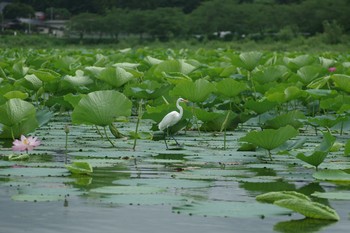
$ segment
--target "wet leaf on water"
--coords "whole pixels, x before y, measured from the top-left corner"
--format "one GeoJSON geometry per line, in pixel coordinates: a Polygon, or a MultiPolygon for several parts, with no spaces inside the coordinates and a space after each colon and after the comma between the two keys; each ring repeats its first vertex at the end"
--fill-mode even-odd
{"type": "Polygon", "coordinates": [[[93,189],[90,190],[91,193],[108,194],[143,194],[160,193],[165,191],[165,189],[157,187],[143,186],[106,186],[102,187],[93,189]]]}
{"type": "Polygon", "coordinates": [[[19,167],[17,168],[11,168],[1,169],[0,172],[0,176],[11,176],[30,177],[39,177],[58,176],[63,176],[68,175],[67,170],[63,168],[44,168],[24,167],[19,167]]]}
{"type": "Polygon", "coordinates": [[[299,198],[286,198],[288,199],[284,199],[276,201],[273,203],[276,205],[290,209],[302,214],[307,217],[312,218],[318,219],[333,220],[340,220],[339,216],[335,210],[325,205],[319,203],[301,199],[299,198]]]}
{"type": "Polygon", "coordinates": [[[162,178],[158,178],[154,179],[134,179],[122,180],[118,180],[112,183],[114,183],[119,185],[138,186],[145,186],[163,188],[198,188],[209,187],[211,183],[210,182],[202,181],[190,180],[178,179],[168,178],[170,179],[162,178]]]}
{"type": "Polygon", "coordinates": [[[350,192],[315,192],[310,196],[319,197],[317,198],[322,198],[334,200],[350,200],[350,192]]]}
{"type": "Polygon", "coordinates": [[[301,199],[309,201],[311,201],[311,199],[303,194],[293,191],[283,191],[279,192],[270,192],[266,193],[256,196],[256,200],[262,202],[271,203],[271,204],[278,200],[294,198],[301,199]]]}
{"type": "Polygon", "coordinates": [[[273,205],[258,203],[237,202],[221,201],[208,201],[206,202],[199,202],[185,205],[173,208],[173,211],[184,214],[183,213],[191,215],[209,216],[228,217],[232,217],[247,218],[257,216],[266,216],[286,214],[290,212],[278,207],[273,205]]]}
{"type": "Polygon", "coordinates": [[[91,174],[93,172],[93,168],[92,167],[88,162],[82,161],[76,161],[71,164],[64,166],[73,174],[91,174]]]}
{"type": "Polygon", "coordinates": [[[312,175],[316,179],[325,181],[344,182],[350,182],[350,174],[345,172],[341,170],[320,170],[322,171],[318,171],[312,175]]]}
{"type": "Polygon", "coordinates": [[[129,205],[178,205],[182,204],[186,202],[186,200],[184,197],[180,196],[165,194],[121,194],[119,195],[109,195],[100,199],[102,203],[114,204],[129,205]]]}

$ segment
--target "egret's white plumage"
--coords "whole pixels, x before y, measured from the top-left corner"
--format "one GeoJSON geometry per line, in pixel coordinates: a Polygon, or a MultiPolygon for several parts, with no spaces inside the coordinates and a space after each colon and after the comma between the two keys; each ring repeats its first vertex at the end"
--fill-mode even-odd
{"type": "MultiPolygon", "coordinates": [[[[174,125],[181,120],[181,119],[183,115],[183,109],[180,105],[180,102],[188,102],[188,101],[182,98],[179,98],[176,103],[176,105],[179,110],[179,112],[175,111],[173,111],[167,114],[158,125],[159,130],[166,132],[165,131],[170,127],[174,125]]],[[[168,148],[165,138],[164,137],[165,144],[166,142],[166,147],[168,148]]],[[[174,139],[176,142],[178,144],[175,138],[174,139]]]]}
{"type": "Polygon", "coordinates": [[[180,105],[180,102],[186,102],[188,101],[182,98],[179,98],[176,103],[176,105],[179,110],[179,112],[175,111],[173,111],[167,114],[158,125],[159,130],[163,131],[179,122],[183,115],[183,109],[180,105]]]}

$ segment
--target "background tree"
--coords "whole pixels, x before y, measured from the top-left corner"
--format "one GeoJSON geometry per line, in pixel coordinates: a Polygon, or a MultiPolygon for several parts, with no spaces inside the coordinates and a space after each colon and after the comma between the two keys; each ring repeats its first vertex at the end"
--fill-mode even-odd
{"type": "Polygon", "coordinates": [[[87,33],[90,33],[98,31],[100,21],[99,21],[101,16],[91,13],[82,13],[78,15],[71,18],[69,26],[70,30],[73,30],[79,32],[79,35],[81,41],[87,33]]]}
{"type": "Polygon", "coordinates": [[[105,15],[103,22],[105,30],[106,28],[106,33],[111,35],[113,37],[118,40],[118,37],[120,33],[125,32],[127,17],[127,11],[119,8],[113,8],[110,10],[108,10],[106,16],[105,15]]]}
{"type": "Polygon", "coordinates": [[[29,17],[33,17],[35,12],[32,6],[26,4],[20,3],[15,3],[5,6],[5,8],[3,10],[3,15],[5,19],[14,19],[20,17],[28,18],[29,17]]]}
{"type": "Polygon", "coordinates": [[[157,38],[162,41],[167,40],[174,37],[178,37],[182,35],[185,31],[184,24],[185,20],[185,16],[183,12],[178,8],[157,8],[157,9],[150,11],[147,17],[146,23],[147,31],[153,38],[157,38]]]}

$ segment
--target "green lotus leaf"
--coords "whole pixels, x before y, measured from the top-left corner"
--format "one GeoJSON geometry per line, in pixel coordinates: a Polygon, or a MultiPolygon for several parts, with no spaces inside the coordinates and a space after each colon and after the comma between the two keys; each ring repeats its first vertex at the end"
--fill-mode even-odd
{"type": "Polygon", "coordinates": [[[303,124],[300,120],[300,119],[304,119],[306,118],[304,114],[301,112],[297,110],[293,110],[295,111],[291,111],[285,114],[282,114],[272,119],[265,122],[264,127],[269,128],[277,129],[284,126],[289,125],[290,125],[297,129],[303,126],[303,124]]]}
{"type": "Polygon", "coordinates": [[[339,216],[335,210],[325,205],[316,202],[312,202],[308,200],[304,200],[299,198],[288,198],[290,199],[285,199],[279,200],[274,202],[275,205],[293,210],[307,217],[311,218],[329,220],[334,220],[336,221],[340,219],[339,216]]]}
{"type": "Polygon", "coordinates": [[[18,168],[11,168],[1,169],[0,172],[0,176],[5,176],[24,177],[51,177],[55,176],[60,177],[67,175],[67,170],[63,168],[51,168],[31,167],[20,167],[18,168]]]}
{"type": "Polygon", "coordinates": [[[92,167],[88,162],[80,161],[76,161],[71,164],[65,165],[66,168],[73,174],[91,174],[93,172],[93,168],[92,167]]]}
{"type": "Polygon", "coordinates": [[[283,232],[287,233],[288,232],[293,233],[291,232],[298,233],[303,233],[320,232],[325,228],[329,227],[331,225],[337,223],[334,221],[329,221],[321,219],[304,218],[300,219],[299,219],[283,221],[276,223],[273,228],[274,232],[283,232]]]}
{"type": "MultiPolygon", "coordinates": [[[[39,126],[38,121],[35,115],[30,115],[32,116],[29,116],[17,124],[11,126],[3,125],[1,130],[3,131],[0,134],[0,138],[18,138],[22,135],[25,135],[35,131],[38,127],[39,126]]],[[[1,115],[0,117],[1,119],[1,115]]]]}
{"type": "Polygon", "coordinates": [[[101,71],[97,77],[98,79],[102,80],[111,85],[114,87],[120,87],[134,78],[134,75],[127,71],[123,68],[119,67],[108,67],[101,71]]]}
{"type": "Polygon", "coordinates": [[[167,61],[163,61],[156,65],[155,70],[154,68],[154,73],[157,77],[161,77],[162,75],[162,73],[181,73],[186,75],[190,73],[194,70],[196,69],[196,67],[188,63],[183,60],[165,60],[167,61]]]}
{"type": "Polygon", "coordinates": [[[319,89],[326,85],[329,80],[332,77],[330,76],[327,76],[323,77],[317,78],[310,82],[307,86],[308,88],[315,89],[319,89]]]}
{"type": "Polygon", "coordinates": [[[331,76],[331,78],[334,82],[336,86],[342,90],[346,91],[346,92],[350,93],[350,77],[349,75],[341,74],[335,74],[331,76]]]}
{"type": "Polygon", "coordinates": [[[127,96],[131,97],[135,97],[141,99],[154,99],[168,93],[172,87],[171,85],[162,85],[158,82],[150,80],[146,80],[141,83],[133,83],[126,85],[123,93],[127,96]]]}
{"type": "Polygon", "coordinates": [[[263,67],[263,69],[253,73],[252,75],[252,79],[257,82],[262,84],[269,83],[273,82],[284,77],[290,72],[286,66],[281,65],[277,65],[275,66],[269,66],[263,67]]]}
{"type": "Polygon", "coordinates": [[[312,200],[307,196],[301,193],[300,193],[293,191],[280,191],[278,192],[270,192],[258,195],[257,197],[256,195],[256,200],[262,202],[269,203],[273,204],[276,201],[286,199],[300,199],[310,201],[312,200]]]}
{"type": "Polygon", "coordinates": [[[333,59],[331,59],[323,57],[319,57],[320,65],[321,63],[322,67],[328,69],[330,67],[335,65],[336,61],[333,59]]]}
{"type": "Polygon", "coordinates": [[[23,78],[28,82],[29,82],[34,90],[38,90],[41,86],[42,88],[42,81],[37,77],[35,76],[37,75],[32,74],[31,75],[27,75],[23,78]]]}
{"type": "Polygon", "coordinates": [[[239,58],[241,62],[242,63],[238,65],[240,65],[247,70],[250,71],[254,70],[255,67],[258,66],[263,54],[260,52],[254,51],[252,52],[244,52],[239,55],[239,58]]]}
{"type": "Polygon", "coordinates": [[[17,161],[28,160],[29,158],[29,154],[11,154],[7,156],[9,161],[17,161]]]}
{"type": "Polygon", "coordinates": [[[7,101],[4,105],[0,106],[0,123],[10,127],[16,125],[17,125],[24,121],[28,119],[32,119],[33,120],[32,124],[37,126],[38,122],[34,119],[36,111],[34,106],[30,103],[17,98],[13,99],[11,99],[7,101]]]}
{"type": "Polygon", "coordinates": [[[181,189],[186,188],[201,188],[208,187],[212,184],[210,182],[204,181],[193,180],[177,179],[172,178],[170,179],[162,178],[159,178],[155,179],[136,179],[118,180],[112,183],[120,185],[137,186],[148,186],[168,189],[175,188],[181,189]]]}
{"type": "Polygon", "coordinates": [[[61,75],[58,73],[52,70],[48,69],[41,69],[37,70],[33,69],[31,69],[30,68],[29,73],[33,74],[39,79],[43,82],[52,82],[58,80],[58,79],[61,75]]]}
{"type": "Polygon", "coordinates": [[[329,133],[330,132],[325,132],[323,135],[323,139],[319,146],[315,148],[314,152],[313,153],[309,155],[305,155],[304,153],[298,153],[296,157],[301,160],[307,163],[316,167],[316,169],[317,169],[319,165],[323,162],[326,157],[331,149],[336,139],[336,138],[329,133]]]}
{"type": "Polygon", "coordinates": [[[317,191],[312,194],[311,195],[318,198],[321,198],[335,200],[350,200],[350,193],[348,192],[317,192],[317,191]]]}
{"type": "Polygon", "coordinates": [[[21,91],[10,91],[5,94],[4,95],[5,98],[8,99],[21,99],[23,100],[28,98],[28,93],[25,93],[21,91]]]}
{"type": "Polygon", "coordinates": [[[72,106],[73,106],[74,109],[78,104],[81,99],[85,96],[87,95],[81,94],[75,95],[71,93],[68,93],[70,94],[66,94],[63,98],[65,99],[63,100],[67,102],[72,106]]]}
{"type": "Polygon", "coordinates": [[[194,82],[192,81],[183,81],[176,85],[172,91],[173,96],[180,96],[192,102],[198,103],[204,101],[208,98],[211,93],[215,91],[215,85],[205,79],[199,79],[194,82]]]}
{"type": "Polygon", "coordinates": [[[91,193],[108,194],[143,194],[160,193],[165,191],[165,189],[157,187],[145,186],[106,186],[102,187],[93,189],[90,190],[91,193]]]}
{"type": "Polygon", "coordinates": [[[72,122],[76,124],[88,124],[103,126],[107,126],[113,122],[116,117],[121,116],[129,116],[131,113],[131,108],[132,104],[130,100],[121,93],[115,91],[109,90],[104,91],[98,91],[90,93],[82,98],[74,109],[72,115],[72,122]]]}
{"type": "Polygon", "coordinates": [[[278,102],[272,102],[266,99],[265,99],[261,101],[256,101],[251,99],[247,101],[244,106],[246,108],[252,110],[258,114],[261,114],[266,112],[272,109],[279,104],[276,103],[278,102]]]}
{"type": "Polygon", "coordinates": [[[309,66],[305,66],[301,67],[297,72],[298,77],[299,76],[301,80],[304,84],[308,84],[312,81],[319,77],[322,71],[322,67],[321,66],[313,65],[307,65],[309,66]]]}
{"type": "Polygon", "coordinates": [[[242,92],[248,89],[248,87],[246,83],[240,82],[235,80],[231,78],[226,78],[217,83],[216,84],[216,88],[218,93],[222,94],[227,97],[231,98],[236,96],[242,92]]]}
{"type": "Polygon", "coordinates": [[[315,173],[313,175],[314,178],[320,180],[326,181],[341,182],[350,182],[350,174],[345,172],[341,170],[335,170],[327,169],[329,170],[324,170],[318,171],[315,173]]]}
{"type": "Polygon", "coordinates": [[[263,203],[254,203],[240,202],[218,201],[209,201],[203,202],[193,203],[173,208],[173,210],[180,214],[183,213],[193,215],[207,216],[230,217],[235,217],[244,218],[258,216],[266,216],[286,214],[289,213],[281,208],[276,208],[276,206],[263,203]]]}
{"type": "Polygon", "coordinates": [[[85,86],[90,84],[93,83],[93,79],[92,81],[88,76],[84,76],[84,72],[80,70],[77,70],[75,74],[75,76],[67,75],[61,80],[65,82],[66,82],[70,85],[75,86],[85,86]]]}
{"type": "Polygon", "coordinates": [[[112,204],[125,205],[158,205],[179,205],[184,203],[187,201],[184,197],[166,194],[160,193],[162,194],[127,194],[109,195],[105,197],[101,198],[101,202],[104,203],[112,204]]]}
{"type": "Polygon", "coordinates": [[[254,145],[258,146],[267,150],[271,150],[281,145],[291,138],[296,136],[298,135],[298,131],[293,127],[289,125],[285,126],[278,129],[266,129],[262,131],[254,131],[247,133],[248,134],[239,140],[243,141],[254,144],[254,145]]]}
{"type": "Polygon", "coordinates": [[[159,59],[158,59],[151,56],[146,56],[144,60],[151,65],[156,65],[161,63],[162,62],[164,61],[159,59]]]}
{"type": "Polygon", "coordinates": [[[11,198],[13,201],[17,201],[34,202],[46,202],[59,201],[63,201],[65,200],[65,196],[59,195],[44,195],[40,194],[36,195],[32,194],[19,194],[15,195],[12,195],[11,198]]]}
{"type": "Polygon", "coordinates": [[[293,69],[291,70],[295,71],[301,68],[302,67],[312,64],[316,60],[310,55],[306,54],[304,55],[300,55],[293,58],[285,57],[283,59],[284,63],[289,67],[287,68],[293,69]]]}

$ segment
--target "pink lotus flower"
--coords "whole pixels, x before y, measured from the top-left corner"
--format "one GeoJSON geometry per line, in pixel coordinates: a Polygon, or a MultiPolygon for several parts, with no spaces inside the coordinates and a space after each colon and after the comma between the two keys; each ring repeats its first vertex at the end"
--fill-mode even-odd
{"type": "Polygon", "coordinates": [[[33,136],[28,137],[28,138],[23,135],[21,135],[21,140],[17,140],[17,138],[13,143],[12,150],[15,151],[28,151],[26,152],[33,150],[35,147],[40,145],[40,141],[36,138],[38,137],[31,137],[33,136]]]}
{"type": "Polygon", "coordinates": [[[330,72],[335,72],[336,71],[336,67],[329,67],[328,70],[330,72]]]}

